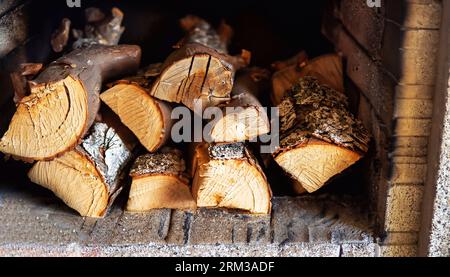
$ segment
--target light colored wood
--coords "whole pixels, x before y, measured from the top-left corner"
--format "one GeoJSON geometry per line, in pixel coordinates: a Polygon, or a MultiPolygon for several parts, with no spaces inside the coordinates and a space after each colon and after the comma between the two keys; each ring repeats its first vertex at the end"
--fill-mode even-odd
{"type": "Polygon", "coordinates": [[[0,140],[0,151],[19,159],[26,161],[39,160],[49,160],[62,154],[74,148],[92,125],[98,113],[100,105],[99,94],[103,80],[135,71],[139,65],[141,54],[140,48],[134,45],[102,46],[97,45],[73,51],[52,63],[33,80],[29,82],[31,94],[21,99],[7,131],[0,140]]]}
{"type": "Polygon", "coordinates": [[[196,147],[194,156],[193,169],[193,178],[192,191],[198,207],[221,208],[236,209],[249,212],[255,214],[268,214],[271,210],[271,191],[264,174],[254,158],[250,154],[243,144],[234,145],[237,149],[228,151],[224,145],[222,149],[213,150],[206,144],[201,144],[196,147]]]}
{"type": "Polygon", "coordinates": [[[193,110],[196,104],[199,103],[199,107],[203,109],[209,106],[213,106],[230,99],[230,95],[232,88],[235,69],[213,54],[206,53],[199,50],[199,52],[189,55],[174,62],[169,66],[165,67],[150,91],[150,95],[165,101],[172,102],[181,103],[193,110]],[[201,100],[201,102],[196,102],[197,100],[201,100]]]}
{"type": "Polygon", "coordinates": [[[150,95],[169,102],[181,103],[194,111],[197,104],[203,111],[203,109],[229,100],[233,84],[234,75],[237,70],[248,65],[250,58],[250,53],[244,50],[240,56],[229,56],[226,48],[230,34],[224,34],[231,31],[221,30],[222,37],[207,21],[195,16],[187,16],[180,20],[180,24],[187,34],[176,46],[177,49],[168,57],[163,64],[161,73],[150,91],[150,95]]]}
{"type": "Polygon", "coordinates": [[[54,83],[38,86],[32,86],[30,95],[23,98],[19,103],[16,111],[10,123],[9,128],[0,141],[0,151],[27,160],[37,160],[50,159],[54,157],[59,153],[62,153],[77,144],[83,133],[88,119],[88,99],[81,81],[69,76],[63,80],[54,83]]]}
{"type": "Polygon", "coordinates": [[[187,210],[196,210],[196,204],[191,194],[189,184],[189,179],[187,178],[185,162],[180,151],[165,147],[159,153],[146,154],[138,157],[131,169],[130,174],[133,177],[126,209],[133,212],[144,212],[153,209],[165,208],[187,210]]]}
{"type": "Polygon", "coordinates": [[[260,68],[249,68],[242,71],[237,77],[231,94],[232,100],[224,104],[219,105],[222,110],[223,117],[216,121],[214,125],[211,127],[210,136],[213,142],[238,142],[252,140],[259,136],[270,132],[270,123],[266,111],[262,106],[258,99],[261,89],[260,83],[269,78],[269,73],[260,68]]]}
{"type": "Polygon", "coordinates": [[[167,140],[170,136],[170,132],[172,124],[172,120],[170,119],[171,107],[167,104],[150,96],[144,88],[132,83],[119,83],[106,91],[100,95],[101,100],[111,108],[118,116],[123,124],[127,126],[136,136],[140,142],[149,152],[153,152],[159,149],[167,140]]]}
{"type": "Polygon", "coordinates": [[[336,54],[329,54],[320,56],[309,61],[303,60],[299,63],[292,63],[292,61],[280,62],[283,66],[278,65],[279,70],[272,75],[272,89],[271,100],[274,105],[281,103],[282,99],[285,94],[292,86],[298,82],[299,78],[307,76],[315,77],[321,84],[326,85],[342,93],[344,92],[342,58],[336,54]]]}
{"type": "Polygon", "coordinates": [[[342,94],[325,85],[321,85],[318,80],[313,77],[305,77],[299,79],[298,83],[288,91],[279,106],[280,110],[280,148],[273,155],[274,159],[286,173],[294,179],[294,190],[300,194],[305,189],[310,193],[316,191],[322,187],[333,177],[339,174],[362,158],[367,151],[370,140],[370,135],[359,120],[354,117],[348,110],[347,98],[342,94]]]}
{"type": "Polygon", "coordinates": [[[170,175],[151,175],[149,176],[133,178],[126,210],[133,212],[141,212],[148,211],[152,209],[158,209],[162,208],[186,210],[196,210],[196,204],[192,197],[188,184],[180,180],[178,177],[170,175]]]}
{"type": "Polygon", "coordinates": [[[359,160],[362,156],[355,152],[339,146],[321,141],[315,140],[302,147],[298,147],[280,154],[275,157],[275,161],[291,176],[295,179],[294,190],[299,194],[303,194],[305,190],[311,193],[319,189],[333,177],[342,172],[359,160]]]}
{"type": "Polygon", "coordinates": [[[123,170],[132,158],[132,153],[114,130],[104,123],[95,123],[90,131],[90,133],[75,149],[65,153],[61,156],[49,161],[39,161],[33,165],[28,175],[31,181],[44,187],[50,190],[70,207],[77,211],[81,216],[96,217],[101,217],[105,215],[108,208],[122,188],[123,170]]]}

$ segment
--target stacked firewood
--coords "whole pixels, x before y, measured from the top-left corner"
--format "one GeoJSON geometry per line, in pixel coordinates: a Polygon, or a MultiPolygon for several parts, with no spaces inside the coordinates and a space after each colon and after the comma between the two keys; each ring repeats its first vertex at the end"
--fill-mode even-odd
{"type": "MultiPolygon", "coordinates": [[[[179,21],[186,33],[163,63],[150,65],[139,69],[141,50],[137,45],[117,45],[124,28],[120,25],[124,14],[114,7],[109,17],[96,8],[86,9],[86,27],[84,31],[73,30],[72,50],[47,66],[29,64],[22,66],[23,70],[12,75],[16,92],[17,108],[7,131],[0,141],[0,151],[16,159],[33,163],[28,175],[32,181],[52,191],[68,205],[83,216],[100,217],[105,215],[109,207],[124,186],[127,172],[132,178],[126,210],[134,212],[142,212],[159,208],[184,209],[194,210],[198,207],[235,209],[256,214],[270,214],[272,192],[257,153],[250,147],[258,137],[270,133],[270,120],[259,99],[269,98],[265,89],[270,80],[270,70],[250,66],[250,52],[243,50],[239,56],[229,55],[228,48],[232,34],[232,28],[223,22],[217,29],[197,16],[187,16],[179,21]],[[207,139],[178,145],[171,136],[175,124],[172,111],[181,106],[200,116],[213,107],[220,112],[220,117],[203,121],[207,139]],[[100,94],[105,84],[107,89],[100,94]]],[[[336,55],[328,55],[309,61],[303,52],[291,59],[273,64],[276,72],[272,76],[272,103],[280,108],[280,146],[270,157],[292,178],[296,193],[313,192],[360,159],[368,151],[369,135],[360,122],[350,113],[344,92],[341,58],[336,55]]],[[[67,49],[70,31],[70,20],[65,18],[51,40],[54,51],[61,52],[67,49]]]]}

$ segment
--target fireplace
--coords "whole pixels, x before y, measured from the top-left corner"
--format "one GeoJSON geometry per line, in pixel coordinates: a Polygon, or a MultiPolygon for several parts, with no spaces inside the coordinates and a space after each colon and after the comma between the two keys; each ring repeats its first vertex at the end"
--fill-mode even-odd
{"type": "MultiPolygon", "coordinates": [[[[446,0],[400,1],[391,0],[379,1],[347,0],[310,1],[289,9],[290,3],[274,5],[272,1],[249,1],[238,6],[226,5],[219,10],[207,1],[188,3],[181,1],[159,1],[145,4],[141,1],[82,1],[82,8],[95,6],[107,11],[117,5],[124,13],[125,32],[120,43],[139,44],[143,50],[142,65],[163,61],[172,51],[171,47],[183,35],[176,21],[188,13],[198,15],[217,25],[223,19],[235,29],[230,53],[246,49],[252,52],[252,64],[268,68],[273,61],[286,59],[303,49],[312,57],[333,52],[339,53],[344,59],[345,90],[350,102],[350,109],[373,135],[368,154],[340,176],[318,191],[309,195],[297,196],[285,188],[286,177],[270,172],[266,174],[273,191],[272,212],[266,216],[253,216],[233,211],[200,209],[195,213],[164,209],[142,214],[123,212],[127,191],[123,192],[104,219],[81,218],[49,192],[31,183],[25,175],[30,166],[10,159],[0,161],[0,220],[5,223],[0,228],[0,255],[73,255],[80,256],[128,255],[185,256],[194,255],[275,256],[448,256],[450,249],[450,214],[448,164],[449,107],[448,103],[450,2],[446,0]]],[[[0,134],[5,132],[14,110],[12,87],[9,74],[22,62],[50,62],[59,56],[50,49],[50,37],[63,17],[69,17],[78,29],[83,23],[83,9],[69,8],[64,1],[7,1],[0,1],[0,134]]]]}

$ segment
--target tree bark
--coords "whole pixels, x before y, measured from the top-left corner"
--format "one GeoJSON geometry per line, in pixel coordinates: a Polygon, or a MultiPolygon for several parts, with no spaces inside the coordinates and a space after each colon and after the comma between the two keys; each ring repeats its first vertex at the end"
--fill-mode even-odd
{"type": "Polygon", "coordinates": [[[51,159],[65,152],[74,148],[93,123],[99,109],[100,103],[99,94],[103,81],[124,74],[129,74],[138,69],[141,54],[140,47],[131,45],[109,46],[96,46],[75,50],[52,63],[35,79],[29,83],[31,94],[23,98],[18,104],[17,109],[10,123],[9,128],[0,141],[0,151],[26,161],[51,159]]]}
{"type": "Polygon", "coordinates": [[[195,210],[196,206],[190,191],[188,175],[187,177],[185,162],[180,151],[169,148],[163,148],[159,153],[147,154],[138,157],[131,169],[130,174],[132,181],[127,207],[127,211],[140,212],[147,211],[153,209],[168,208],[172,209],[195,210]]]}
{"type": "Polygon", "coordinates": [[[52,191],[70,207],[77,211],[81,216],[97,217],[101,217],[105,215],[108,208],[122,189],[125,168],[132,159],[132,148],[124,142],[118,133],[112,128],[104,123],[95,123],[92,127],[88,136],[75,149],[65,153],[61,156],[50,161],[37,161],[28,174],[30,180],[52,191]]]}
{"type": "MultiPolygon", "coordinates": [[[[280,112],[280,149],[273,154],[275,160],[298,184],[311,193],[317,190],[327,183],[331,178],[343,171],[360,159],[368,150],[370,135],[359,120],[354,117],[348,110],[347,99],[345,95],[326,86],[320,84],[318,80],[312,77],[304,77],[288,92],[279,106],[280,112]]],[[[297,186],[296,191],[301,192],[302,188],[297,186]]]]}

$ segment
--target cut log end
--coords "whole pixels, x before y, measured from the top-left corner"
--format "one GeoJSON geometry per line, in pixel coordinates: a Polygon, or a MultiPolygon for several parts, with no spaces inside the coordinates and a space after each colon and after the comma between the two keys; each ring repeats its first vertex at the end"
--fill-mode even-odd
{"type": "Polygon", "coordinates": [[[27,174],[31,181],[44,187],[50,190],[65,203],[83,216],[96,217],[101,217],[105,215],[107,208],[111,205],[114,198],[121,189],[121,182],[123,175],[123,170],[132,157],[131,153],[113,129],[102,123],[97,123],[92,127],[90,135],[83,140],[82,144],[75,149],[66,153],[61,156],[50,161],[38,161],[27,174]]]}
{"type": "Polygon", "coordinates": [[[196,210],[196,204],[192,197],[188,184],[176,176],[168,175],[151,175],[149,176],[133,178],[126,210],[133,212],[142,212],[157,209],[165,208],[169,209],[190,210],[196,210]]]}
{"type": "Polygon", "coordinates": [[[193,183],[193,195],[198,207],[221,208],[235,209],[243,211],[247,211],[254,214],[266,214],[270,213],[271,207],[271,191],[264,174],[254,160],[246,153],[241,158],[217,159],[210,155],[206,144],[197,147],[194,159],[196,166],[193,183]]]}
{"type": "Polygon", "coordinates": [[[62,199],[64,203],[78,212],[81,216],[98,217],[103,216],[108,205],[108,201],[109,197],[107,187],[104,183],[100,174],[96,169],[92,161],[82,154],[76,151],[71,151],[52,161],[43,161],[35,164],[28,174],[31,181],[53,191],[58,198],[62,199]]]}
{"type": "Polygon", "coordinates": [[[151,95],[163,100],[170,102],[182,103],[193,110],[197,100],[201,100],[201,107],[212,106],[224,101],[228,99],[233,85],[233,79],[234,75],[229,66],[221,62],[221,60],[208,54],[196,54],[176,61],[170,66],[165,69],[161,74],[150,92],[151,95]]]}
{"type": "Polygon", "coordinates": [[[121,83],[114,86],[100,95],[101,100],[111,108],[119,117],[123,124],[127,126],[136,136],[144,147],[150,152],[154,152],[164,144],[170,134],[171,121],[170,118],[170,107],[164,103],[151,97],[144,89],[137,85],[121,83]]]}
{"type": "Polygon", "coordinates": [[[317,191],[333,177],[339,174],[359,160],[362,156],[357,153],[348,149],[324,142],[319,141],[315,141],[297,147],[288,151],[283,152],[275,157],[275,161],[296,181],[294,186],[295,192],[302,193],[304,188],[310,193],[317,191]]]}
{"type": "Polygon", "coordinates": [[[11,155],[19,159],[30,160],[39,160],[50,159],[65,151],[74,147],[82,135],[86,126],[88,117],[88,103],[87,94],[81,81],[71,76],[69,76],[64,79],[53,83],[39,84],[33,84],[31,87],[31,94],[23,98],[19,103],[16,112],[13,117],[8,130],[0,141],[0,151],[11,155]]]}
{"type": "Polygon", "coordinates": [[[186,168],[185,163],[181,156],[180,152],[172,149],[167,151],[165,148],[163,152],[143,155],[136,160],[130,172],[132,179],[132,183],[126,209],[133,212],[142,212],[154,209],[167,208],[171,209],[192,210],[196,210],[196,205],[190,191],[189,182],[185,174],[186,168]]]}

